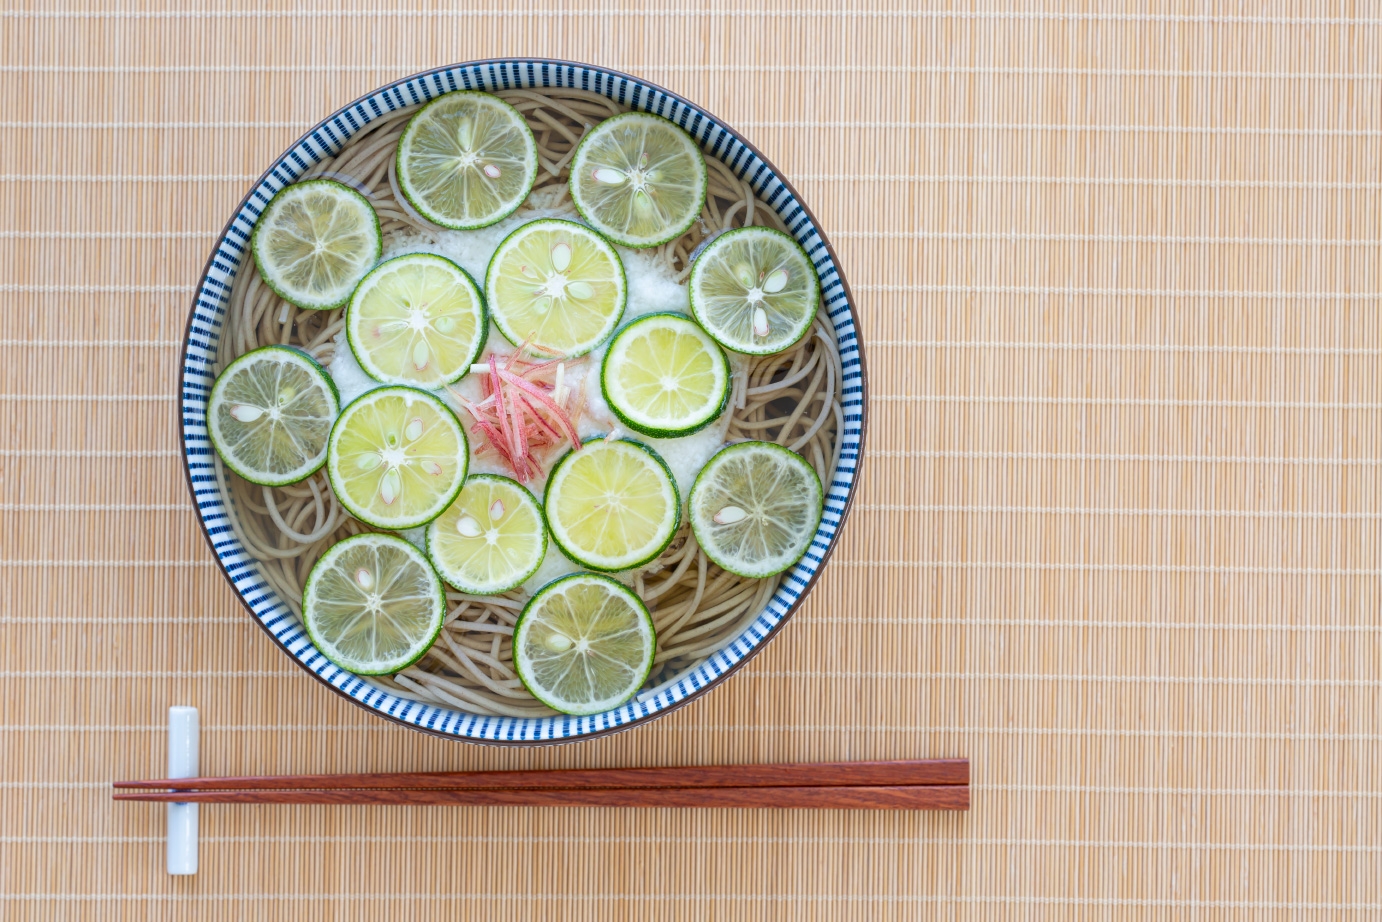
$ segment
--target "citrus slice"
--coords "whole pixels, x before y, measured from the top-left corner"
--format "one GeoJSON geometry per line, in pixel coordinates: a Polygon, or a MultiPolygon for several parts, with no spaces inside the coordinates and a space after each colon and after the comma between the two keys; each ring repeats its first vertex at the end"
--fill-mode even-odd
{"type": "Polygon", "coordinates": [[[455,91],[433,100],[411,117],[398,143],[395,166],[399,185],[406,198],[421,215],[439,226],[458,230],[475,229],[494,224],[515,211],[530,194],[538,172],[538,155],[535,137],[521,113],[497,97],[477,91],[455,91]]]}
{"type": "Polygon", "coordinates": [[[488,332],[483,299],[476,283],[463,269],[444,257],[421,253],[401,256],[385,261],[366,276],[351,298],[346,327],[350,348],[367,375],[384,382],[436,389],[465,375],[479,354],[488,332]]]}
{"type": "Polygon", "coordinates": [[[327,453],[327,469],[334,493],[347,511],[364,522],[379,528],[402,529],[424,525],[441,514],[452,502],[463,486],[469,459],[467,439],[455,415],[436,396],[411,387],[393,386],[371,390],[347,405],[331,430],[327,453]]]}
{"type": "Polygon", "coordinates": [[[555,710],[572,715],[588,715],[610,710],[629,700],[645,682],[653,661],[656,641],[654,627],[645,605],[631,590],[611,578],[596,574],[573,574],[548,583],[529,602],[516,622],[513,640],[513,662],[519,678],[534,697],[555,710]]]}
{"type": "Polygon", "coordinates": [[[250,244],[262,280],[281,297],[300,308],[322,310],[338,308],[348,300],[355,287],[378,260],[382,249],[382,237],[377,215],[366,197],[343,184],[328,180],[310,180],[285,187],[275,195],[257,221],[250,244]]]}
{"type": "Polygon", "coordinates": [[[695,537],[711,561],[728,571],[744,577],[761,578],[780,573],[796,563],[810,545],[822,516],[823,491],[815,470],[797,454],[770,442],[749,441],[728,446],[716,454],[699,474],[690,492],[689,512],[695,537]]]}
{"type": "Polygon", "coordinates": [[[601,370],[601,383],[605,399],[621,421],[636,431],[655,437],[679,437],[695,432],[721,416],[729,396],[730,369],[727,358],[714,341],[691,319],[673,313],[656,313],[635,320],[616,335],[605,356],[601,370]]]}
{"type": "Polygon", "coordinates": [[[798,342],[809,329],[819,301],[819,282],[815,269],[801,246],[791,237],[771,228],[751,227],[728,231],[713,240],[693,263],[689,281],[690,304],[695,318],[723,347],[740,353],[764,355],[783,351],[798,342]]]}
{"type": "Polygon", "coordinates": [[[421,658],[438,638],[446,609],[443,584],[421,551],[397,536],[368,533],[347,538],[331,547],[312,568],[305,585],[302,604],[304,624],[313,643],[321,653],[341,668],[362,675],[394,674],[421,658]]]}
{"type": "Polygon", "coordinates": [[[486,275],[486,290],[491,316],[501,333],[515,345],[527,343],[535,353],[573,357],[587,353],[610,336],[623,314],[628,294],[624,267],[614,247],[593,231],[575,222],[557,219],[542,219],[520,226],[503,241],[490,260],[486,275]]]}
{"type": "Polygon", "coordinates": [[[323,368],[305,353],[289,346],[269,345],[244,354],[227,366],[214,382],[207,408],[208,437],[225,464],[247,481],[266,486],[282,486],[303,480],[319,469],[325,461],[328,435],[339,408],[338,390],[323,368]]]}
{"type": "Polygon", "coordinates": [[[586,442],[583,448],[569,452],[554,466],[545,491],[544,506],[553,538],[568,557],[592,570],[617,571],[640,566],[656,558],[668,546],[680,523],[680,500],[668,466],[654,450],[629,439],[603,439],[586,442]]]}
{"type": "Polygon", "coordinates": [[[707,168],[699,147],[685,131],[666,119],[648,113],[630,112],[601,121],[581,142],[571,164],[569,184],[574,204],[589,224],[614,242],[636,248],[658,246],[686,233],[703,209],[707,188],[707,168]]]}
{"type": "Polygon", "coordinates": [[[490,474],[475,474],[468,479],[454,503],[428,526],[426,537],[427,554],[446,582],[462,591],[477,594],[498,594],[514,589],[533,575],[542,563],[547,547],[545,521],[537,501],[527,489],[509,478],[490,474]]]}

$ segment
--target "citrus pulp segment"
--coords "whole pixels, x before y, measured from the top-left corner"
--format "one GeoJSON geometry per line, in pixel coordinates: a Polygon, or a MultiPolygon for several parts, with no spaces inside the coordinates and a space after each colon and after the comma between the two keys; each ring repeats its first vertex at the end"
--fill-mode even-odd
{"type": "Polygon", "coordinates": [[[340,406],[335,385],[322,367],[306,354],[292,347],[271,345],[256,349],[232,361],[215,380],[207,406],[207,428],[211,442],[225,463],[244,479],[263,486],[281,486],[301,481],[320,469],[325,460],[329,433],[340,406]]]}
{"type": "Polygon", "coordinates": [[[532,352],[552,356],[574,357],[585,354],[607,339],[623,315],[627,299],[627,284],[623,264],[614,247],[596,233],[575,222],[557,219],[542,219],[520,226],[503,241],[490,260],[486,275],[486,294],[492,319],[503,335],[516,345],[527,344],[532,352]]]}
{"type": "Polygon", "coordinates": [[[390,535],[367,533],[348,538],[332,546],[312,568],[303,593],[303,622],[315,646],[333,663],[353,673],[365,675],[394,674],[422,657],[439,636],[446,610],[443,584],[423,554],[403,539],[390,535]]]}
{"type": "Polygon", "coordinates": [[[601,366],[601,385],[607,403],[620,420],[634,430],[655,437],[680,437],[701,429],[719,417],[728,402],[730,378],[729,362],[719,347],[695,322],[679,314],[661,313],[640,317],[615,335],[601,366]]]}
{"type": "Polygon", "coordinates": [[[575,574],[553,581],[538,591],[525,607],[515,626],[513,645],[514,668],[526,688],[544,704],[568,715],[588,715],[607,711],[629,700],[644,683],[652,665],[656,643],[654,626],[643,602],[629,589],[611,578],[597,574],[575,574]]]}
{"type": "Polygon", "coordinates": [[[815,470],[797,454],[774,443],[751,441],[728,446],[715,455],[698,476],[690,491],[689,512],[694,535],[706,554],[717,565],[740,576],[760,578],[780,573],[796,563],[809,547],[819,525],[823,507],[823,490],[815,470]]]}
{"type": "Polygon", "coordinates": [[[377,215],[368,200],[356,190],[331,180],[310,180],[285,187],[275,195],[257,221],[251,241],[254,258],[263,281],[278,295],[300,308],[322,310],[338,308],[348,300],[355,287],[377,261],[382,251],[382,237],[377,215]]]}
{"type": "Polygon", "coordinates": [[[497,97],[477,91],[455,91],[433,100],[411,117],[398,143],[395,166],[399,185],[406,198],[422,216],[440,226],[456,230],[476,229],[493,224],[515,211],[531,192],[539,169],[535,137],[521,113],[497,97]]]}
{"type": "Polygon", "coordinates": [[[426,534],[427,554],[445,581],[459,590],[476,594],[498,594],[514,589],[530,577],[542,563],[547,547],[545,521],[537,501],[529,491],[514,480],[493,474],[475,474],[468,479],[454,503],[428,526],[426,534]]]}
{"type": "Polygon", "coordinates": [[[471,276],[445,257],[422,253],[401,256],[383,262],[366,276],[352,295],[347,313],[346,331],[351,350],[366,374],[385,383],[410,385],[431,390],[453,382],[465,375],[478,356],[487,334],[487,323],[482,294],[471,276]]]}
{"type": "Polygon", "coordinates": [[[698,146],[685,131],[666,119],[647,113],[629,112],[601,121],[581,142],[571,164],[569,182],[573,200],[584,219],[599,232],[619,244],[637,248],[656,246],[671,241],[689,229],[703,209],[708,179],[706,164],[698,146]]]}
{"type": "Polygon", "coordinates": [[[780,352],[795,344],[805,335],[817,310],[820,295],[818,275],[804,250],[793,238],[779,231],[761,227],[747,227],[729,231],[714,239],[693,263],[689,281],[690,302],[695,319],[725,348],[741,353],[763,355],[780,352]]]}
{"type": "Polygon", "coordinates": [[[664,461],[650,448],[632,440],[607,438],[586,442],[583,448],[569,452],[554,466],[546,487],[544,507],[552,536],[567,557],[593,570],[616,571],[640,566],[654,559],[668,546],[680,523],[680,501],[672,476],[664,461]]]}
{"type": "Polygon", "coordinates": [[[378,528],[403,529],[424,525],[442,513],[460,491],[467,472],[469,456],[466,436],[454,413],[432,394],[410,387],[392,386],[369,391],[346,406],[332,428],[327,451],[327,468],[333,490],[345,509],[359,519],[378,528]]]}

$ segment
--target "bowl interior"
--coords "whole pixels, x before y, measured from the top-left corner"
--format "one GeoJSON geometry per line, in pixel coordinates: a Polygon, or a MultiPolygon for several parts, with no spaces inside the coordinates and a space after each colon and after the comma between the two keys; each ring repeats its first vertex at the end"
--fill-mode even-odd
{"type": "Polygon", "coordinates": [[[292,658],[335,691],[382,716],[426,732],[484,743],[537,744],[576,740],[627,728],[684,704],[727,676],[760,649],[797,607],[820,572],[832,548],[854,492],[864,426],[865,378],[851,297],[833,253],[810,212],[770,163],[732,129],[686,100],[642,80],[592,66],[544,60],[512,59],[455,65],[419,74],[375,91],[323,120],[273,163],[241,203],[218,240],[199,283],[186,334],[181,377],[182,436],[188,480],[202,525],[222,568],[256,620],[292,658]],[[664,116],[681,125],[709,155],[721,159],[774,209],[814,262],[821,281],[822,299],[838,339],[843,376],[841,398],[844,415],[840,461],[827,489],[823,519],[806,556],[786,574],[770,602],[740,634],[697,665],[613,711],[586,717],[523,718],[484,716],[398,697],[334,665],[315,649],[297,617],[266,581],[230,527],[228,509],[218,488],[205,424],[207,399],[214,379],[213,367],[232,285],[247,259],[250,234],[260,213],[276,192],[340,149],[367,125],[388,113],[458,89],[496,90],[546,87],[574,88],[602,94],[623,105],[664,116]]]}

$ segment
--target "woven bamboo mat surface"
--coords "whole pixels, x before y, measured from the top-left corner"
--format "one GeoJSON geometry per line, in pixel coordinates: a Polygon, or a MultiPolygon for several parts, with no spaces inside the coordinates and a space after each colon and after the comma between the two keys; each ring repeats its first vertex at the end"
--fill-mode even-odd
{"type": "Polygon", "coordinates": [[[1106,5],[930,10],[915,4],[780,9],[754,0],[644,9],[607,3],[561,12],[521,2],[473,9],[294,12],[250,6],[192,12],[154,0],[137,11],[77,15],[55,5],[0,11],[0,431],[0,914],[6,919],[845,919],[1337,919],[1382,915],[1382,533],[1382,7],[1375,3],[1106,5]],[[777,643],[714,695],[647,728],[589,744],[515,753],[435,741],[371,718],[310,681],[254,626],[212,564],[183,486],[173,399],[178,347],[192,289],[215,234],[255,175],[311,122],[377,85],[430,66],[503,54],[571,57],[637,73],[692,98],[740,128],[794,180],[833,238],[857,294],[873,382],[865,484],[827,576],[777,643]],[[966,814],[475,809],[203,808],[201,874],[176,880],[163,873],[162,810],[109,802],[108,781],[161,773],[169,704],[201,708],[203,769],[215,773],[620,765],[936,756],[972,758],[975,807],[966,814]]]}

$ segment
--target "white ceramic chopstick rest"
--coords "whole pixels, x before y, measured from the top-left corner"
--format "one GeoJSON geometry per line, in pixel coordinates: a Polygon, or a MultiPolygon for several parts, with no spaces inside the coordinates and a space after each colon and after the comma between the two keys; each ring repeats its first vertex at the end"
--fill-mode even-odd
{"type": "MultiPolygon", "coordinates": [[[[198,805],[194,803],[169,803],[167,807],[167,870],[170,875],[194,875],[198,868],[198,805]]],[[[198,773],[199,750],[199,716],[196,707],[174,706],[169,708],[168,778],[196,777],[198,773]]]]}

